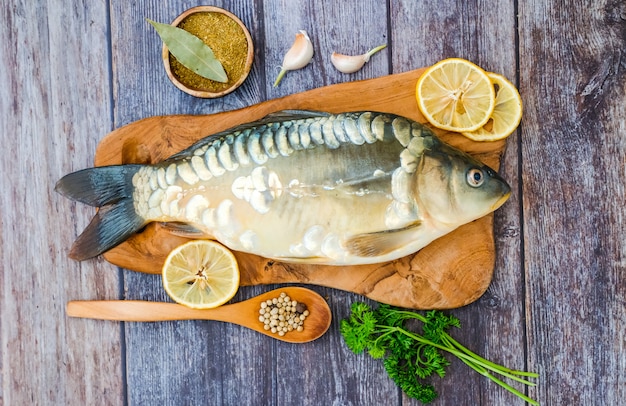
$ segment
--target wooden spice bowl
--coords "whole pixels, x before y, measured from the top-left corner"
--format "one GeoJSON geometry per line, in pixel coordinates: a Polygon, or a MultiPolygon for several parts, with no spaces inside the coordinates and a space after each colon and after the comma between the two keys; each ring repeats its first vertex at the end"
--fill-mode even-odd
{"type": "MultiPolygon", "coordinates": [[[[185,29],[184,25],[190,18],[199,17],[206,14],[215,13],[218,17],[231,19],[241,29],[247,45],[247,50],[244,61],[243,55],[232,60],[224,60],[219,54],[219,49],[215,49],[215,44],[209,44],[224,67],[228,76],[228,82],[224,84],[204,78],[184,67],[171,55],[166,45],[163,45],[162,58],[167,75],[173,84],[182,91],[199,98],[214,98],[221,97],[237,89],[246,79],[250,71],[254,56],[254,50],[252,38],[247,28],[238,17],[228,11],[218,7],[210,6],[199,6],[188,9],[178,16],[170,25],[185,29]],[[231,78],[233,71],[238,73],[231,78]],[[183,79],[182,72],[188,79],[183,79]]],[[[218,38],[225,46],[233,38],[218,38]]],[[[188,31],[206,41],[198,33],[188,31]]]]}

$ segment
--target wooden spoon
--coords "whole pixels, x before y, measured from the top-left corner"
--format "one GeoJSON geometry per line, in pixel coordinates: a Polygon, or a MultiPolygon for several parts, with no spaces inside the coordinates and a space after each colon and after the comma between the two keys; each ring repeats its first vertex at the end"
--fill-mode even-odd
{"type": "Polygon", "coordinates": [[[66,308],[67,316],[86,318],[120,321],[149,322],[179,320],[213,320],[234,323],[248,328],[282,341],[294,343],[303,343],[312,341],[322,336],[329,328],[332,317],[331,311],[326,301],[320,295],[313,291],[302,287],[282,287],[244,301],[207,310],[200,310],[173,303],[124,300],[98,301],[69,301],[66,308]],[[306,305],[310,313],[304,322],[304,328],[303,332],[291,331],[282,336],[264,329],[263,323],[259,322],[259,311],[261,302],[278,297],[282,292],[286,293],[291,299],[306,305]]]}

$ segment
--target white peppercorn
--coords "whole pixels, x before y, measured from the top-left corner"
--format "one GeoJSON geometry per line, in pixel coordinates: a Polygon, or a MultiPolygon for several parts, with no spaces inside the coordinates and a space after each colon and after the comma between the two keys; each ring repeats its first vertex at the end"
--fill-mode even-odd
{"type": "Polygon", "coordinates": [[[290,298],[286,293],[282,292],[278,297],[264,301],[260,304],[259,315],[259,321],[264,324],[264,329],[281,336],[294,330],[299,332],[303,331],[303,324],[309,313],[306,305],[290,298]]]}

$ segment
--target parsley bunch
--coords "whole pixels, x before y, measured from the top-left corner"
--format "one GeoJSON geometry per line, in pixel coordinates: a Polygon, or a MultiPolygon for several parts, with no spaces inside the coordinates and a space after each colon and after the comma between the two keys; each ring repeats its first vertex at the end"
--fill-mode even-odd
{"type": "Polygon", "coordinates": [[[427,383],[426,379],[434,373],[443,378],[445,374],[445,369],[450,363],[443,355],[442,350],[457,357],[472,369],[490,379],[532,405],[538,405],[538,403],[500,379],[495,374],[502,376],[529,386],[536,385],[525,378],[537,378],[539,374],[528,372],[512,370],[487,360],[472,352],[452,338],[446,331],[451,327],[461,327],[458,319],[435,310],[422,314],[382,304],[375,311],[365,303],[357,302],[351,306],[351,316],[341,321],[340,331],[349,349],[357,354],[367,351],[373,358],[384,359],[384,366],[388,374],[407,395],[424,403],[429,403],[437,397],[437,393],[433,385],[427,383]],[[408,329],[406,325],[408,320],[416,320],[422,323],[421,335],[408,329]]]}

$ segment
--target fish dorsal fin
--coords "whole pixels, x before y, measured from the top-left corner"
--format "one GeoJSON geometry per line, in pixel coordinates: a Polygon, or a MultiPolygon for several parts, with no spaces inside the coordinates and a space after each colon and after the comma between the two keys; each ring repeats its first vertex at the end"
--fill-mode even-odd
{"type": "Polygon", "coordinates": [[[271,113],[258,120],[238,125],[208,136],[204,138],[187,148],[167,158],[166,161],[171,161],[179,158],[188,156],[192,152],[206,145],[211,144],[214,140],[222,138],[229,134],[242,131],[275,122],[313,118],[329,117],[332,114],[324,112],[309,110],[283,110],[271,113]]]}
{"type": "Polygon", "coordinates": [[[328,117],[332,114],[326,112],[307,110],[281,110],[269,114],[258,120],[238,125],[212,135],[211,138],[226,135],[231,133],[265,125],[269,123],[312,118],[317,118],[328,117]]]}
{"type": "Polygon", "coordinates": [[[421,226],[421,221],[417,221],[407,226],[399,229],[388,230],[376,232],[359,234],[349,238],[344,242],[345,247],[351,255],[362,257],[375,257],[385,255],[406,245],[411,241],[415,230],[421,226]]]}
{"type": "Polygon", "coordinates": [[[264,123],[278,121],[295,120],[300,119],[317,118],[328,117],[332,114],[326,112],[310,110],[282,110],[275,112],[271,113],[259,120],[259,122],[264,123]]]}
{"type": "Polygon", "coordinates": [[[282,110],[276,112],[270,113],[262,118],[248,123],[244,123],[215,134],[210,138],[226,135],[230,133],[247,130],[248,129],[257,127],[271,123],[293,120],[300,120],[312,118],[317,118],[328,117],[332,114],[326,112],[305,110],[282,110]]]}
{"type": "Polygon", "coordinates": [[[161,227],[170,233],[179,236],[189,238],[211,238],[213,237],[190,224],[182,222],[163,222],[159,223],[161,227]]]}

